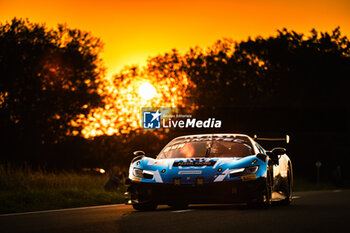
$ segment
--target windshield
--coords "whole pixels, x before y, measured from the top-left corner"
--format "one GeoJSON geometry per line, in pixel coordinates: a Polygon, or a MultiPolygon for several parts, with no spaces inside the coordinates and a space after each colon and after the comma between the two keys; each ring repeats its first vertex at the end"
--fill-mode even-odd
{"type": "Polygon", "coordinates": [[[162,150],[158,156],[158,159],[171,158],[187,158],[210,157],[245,157],[253,154],[254,153],[250,142],[248,138],[240,137],[219,138],[211,137],[204,138],[176,139],[170,143],[162,150]]]}

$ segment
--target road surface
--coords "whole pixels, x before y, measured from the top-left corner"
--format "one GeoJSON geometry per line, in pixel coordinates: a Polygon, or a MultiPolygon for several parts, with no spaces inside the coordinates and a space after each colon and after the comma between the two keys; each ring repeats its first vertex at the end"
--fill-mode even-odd
{"type": "Polygon", "coordinates": [[[0,215],[0,232],[4,233],[21,232],[29,233],[33,232],[38,233],[105,233],[114,232],[119,233],[130,232],[141,233],[204,232],[257,233],[267,232],[271,233],[290,232],[300,233],[305,232],[312,233],[325,232],[329,233],[336,232],[349,232],[350,224],[350,190],[335,190],[329,191],[300,192],[295,194],[293,203],[289,206],[276,205],[267,210],[251,209],[243,205],[194,205],[185,210],[175,210],[165,206],[159,206],[156,211],[146,212],[134,211],[131,206],[119,205],[113,205],[37,212],[14,214],[0,215]]]}

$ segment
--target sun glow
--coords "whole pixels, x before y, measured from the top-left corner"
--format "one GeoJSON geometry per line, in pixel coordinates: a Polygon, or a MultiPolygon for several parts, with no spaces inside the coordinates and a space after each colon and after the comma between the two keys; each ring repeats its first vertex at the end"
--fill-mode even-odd
{"type": "Polygon", "coordinates": [[[158,71],[144,73],[137,69],[127,69],[110,79],[106,79],[98,92],[105,96],[105,106],[94,109],[86,116],[81,113],[77,120],[70,122],[74,126],[83,126],[82,134],[85,138],[89,138],[104,135],[114,135],[127,134],[131,131],[138,131],[142,130],[141,117],[141,108],[146,107],[164,107],[175,108],[180,107],[182,108],[186,106],[186,109],[191,109],[191,104],[188,103],[188,88],[193,87],[192,83],[184,73],[167,73],[167,77],[162,73],[158,73],[158,71]]]}
{"type": "Polygon", "coordinates": [[[145,82],[141,84],[138,89],[138,94],[145,100],[149,100],[153,98],[156,94],[157,93],[155,88],[149,83],[147,82],[145,82]]]}

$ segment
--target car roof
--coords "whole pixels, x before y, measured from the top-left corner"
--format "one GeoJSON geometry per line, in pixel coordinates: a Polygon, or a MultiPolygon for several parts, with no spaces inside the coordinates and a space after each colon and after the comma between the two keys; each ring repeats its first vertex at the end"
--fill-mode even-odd
{"type": "Polygon", "coordinates": [[[248,136],[249,135],[241,134],[224,133],[219,133],[221,134],[200,134],[188,135],[180,136],[173,139],[184,139],[193,138],[210,137],[241,137],[246,137],[252,140],[253,139],[248,136]]]}
{"type": "MultiPolygon", "coordinates": [[[[244,137],[248,139],[252,145],[254,144],[255,141],[250,137],[248,135],[242,134],[223,133],[222,133],[218,133],[220,134],[202,134],[186,135],[177,137],[172,140],[168,143],[166,147],[176,140],[196,138],[214,137],[234,137],[232,138],[240,137],[244,137]]],[[[257,149],[253,146],[253,149],[257,154],[259,152],[256,152],[257,149]]]]}

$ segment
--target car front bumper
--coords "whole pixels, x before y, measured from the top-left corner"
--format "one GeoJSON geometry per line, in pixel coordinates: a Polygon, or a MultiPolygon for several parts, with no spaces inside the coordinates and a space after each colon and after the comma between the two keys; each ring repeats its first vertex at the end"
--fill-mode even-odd
{"type": "Polygon", "coordinates": [[[130,204],[152,202],[159,204],[165,204],[178,203],[178,202],[190,204],[211,203],[240,203],[257,201],[263,194],[265,186],[265,178],[261,177],[255,180],[245,181],[230,181],[213,183],[198,185],[188,185],[180,184],[182,185],[164,184],[156,184],[131,182],[126,193],[126,203],[130,204]]]}

